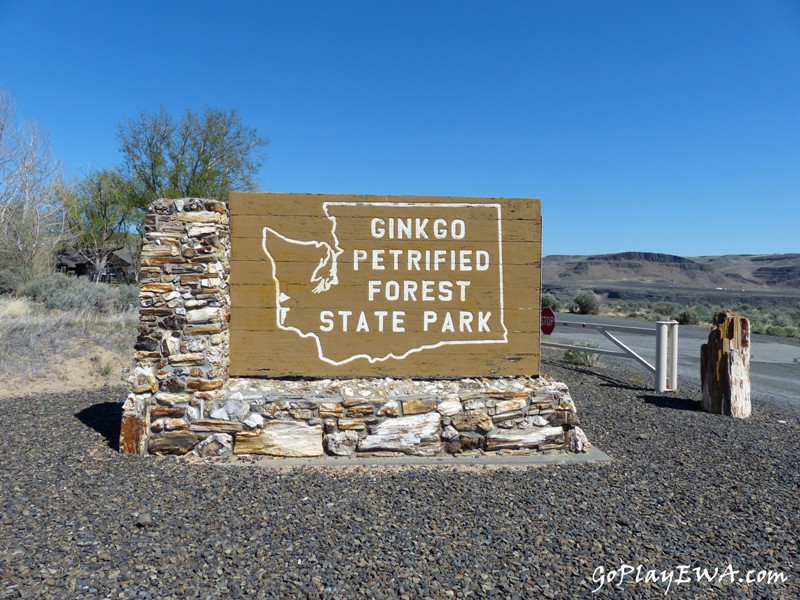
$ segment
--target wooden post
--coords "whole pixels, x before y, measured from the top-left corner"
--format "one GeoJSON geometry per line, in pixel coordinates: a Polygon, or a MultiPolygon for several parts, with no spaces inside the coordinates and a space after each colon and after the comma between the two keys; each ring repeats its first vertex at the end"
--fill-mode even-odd
{"type": "Polygon", "coordinates": [[[708,343],[701,346],[701,367],[702,409],[708,412],[738,418],[748,418],[751,414],[750,383],[750,325],[749,320],[730,311],[721,311],[715,316],[714,325],[708,337],[708,343]]]}

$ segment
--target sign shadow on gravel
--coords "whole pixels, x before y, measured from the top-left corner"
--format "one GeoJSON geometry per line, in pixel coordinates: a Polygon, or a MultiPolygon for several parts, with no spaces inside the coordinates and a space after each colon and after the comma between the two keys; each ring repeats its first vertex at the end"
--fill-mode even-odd
{"type": "Polygon", "coordinates": [[[604,381],[600,386],[605,387],[611,387],[623,389],[642,391],[642,385],[634,384],[613,377],[590,368],[566,364],[565,363],[543,360],[543,364],[553,364],[565,370],[571,371],[582,374],[591,376],[604,381]]]}
{"type": "Polygon", "coordinates": [[[108,446],[113,450],[119,451],[119,441],[122,412],[122,404],[118,402],[105,402],[93,405],[75,414],[75,417],[85,425],[93,429],[102,435],[105,439],[108,446]]]}
{"type": "Polygon", "coordinates": [[[662,408],[700,412],[701,410],[700,402],[691,399],[666,396],[644,395],[638,397],[646,403],[662,408]]]}

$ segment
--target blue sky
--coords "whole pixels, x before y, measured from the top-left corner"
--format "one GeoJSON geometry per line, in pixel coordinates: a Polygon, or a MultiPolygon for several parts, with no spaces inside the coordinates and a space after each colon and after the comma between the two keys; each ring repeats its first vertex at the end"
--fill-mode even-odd
{"type": "Polygon", "coordinates": [[[379,1],[359,2],[53,1],[0,0],[0,83],[16,101],[22,115],[50,133],[53,149],[68,176],[119,163],[117,125],[143,111],[164,107],[173,114],[207,106],[239,108],[243,121],[271,139],[260,180],[264,191],[514,197],[539,197],[544,203],[544,254],[590,254],[635,250],[691,255],[800,252],[800,0],[700,1],[379,1]]]}

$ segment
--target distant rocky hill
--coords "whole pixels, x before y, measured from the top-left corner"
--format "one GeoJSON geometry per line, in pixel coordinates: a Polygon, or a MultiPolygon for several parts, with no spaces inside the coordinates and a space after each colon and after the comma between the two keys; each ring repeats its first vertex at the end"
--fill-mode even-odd
{"type": "Polygon", "coordinates": [[[694,260],[713,268],[731,277],[747,282],[754,282],[774,288],[789,288],[800,289],[800,254],[779,254],[775,255],[732,255],[694,258],[694,260]]]}
{"type": "Polygon", "coordinates": [[[579,256],[552,255],[544,257],[542,267],[543,290],[562,297],[568,296],[581,289],[591,289],[612,298],[633,299],[668,299],[680,302],[724,302],[732,300],[747,302],[753,299],[768,299],[768,304],[787,305],[796,304],[800,298],[800,254],[707,256],[687,258],[673,255],[645,252],[626,252],[614,254],[579,256]]]}

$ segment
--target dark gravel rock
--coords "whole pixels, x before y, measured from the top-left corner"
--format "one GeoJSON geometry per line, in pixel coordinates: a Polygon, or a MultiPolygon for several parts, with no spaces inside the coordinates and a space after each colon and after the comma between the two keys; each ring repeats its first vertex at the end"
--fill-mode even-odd
{"type": "Polygon", "coordinates": [[[153,521],[152,516],[148,513],[143,513],[136,518],[136,525],[139,527],[146,527],[152,525],[153,521]]]}
{"type": "MultiPolygon", "coordinates": [[[[720,582],[672,584],[668,598],[800,598],[798,414],[756,397],[753,418],[742,422],[697,411],[698,391],[657,395],[636,382],[646,380],[635,368],[606,365],[595,370],[571,368],[549,360],[543,370],[569,385],[588,439],[616,459],[612,463],[533,467],[449,467],[231,468],[174,457],[133,457],[115,452],[123,388],[0,400],[0,598],[190,598],[243,597],[406,598],[591,598],[596,568],[617,569],[624,564],[662,571],[688,567],[782,570],[789,579],[781,585],[720,582]]],[[[666,583],[658,581],[605,586],[594,598],[665,598],[666,583]]]]}

